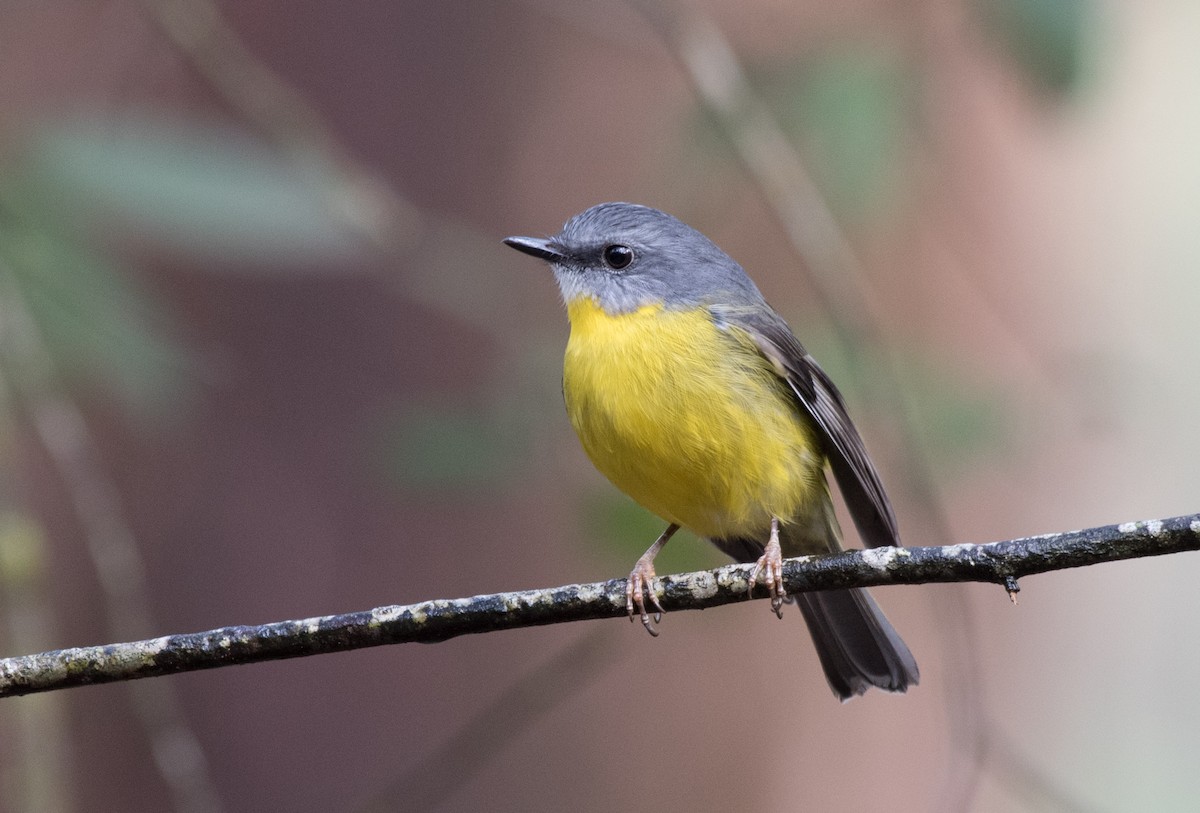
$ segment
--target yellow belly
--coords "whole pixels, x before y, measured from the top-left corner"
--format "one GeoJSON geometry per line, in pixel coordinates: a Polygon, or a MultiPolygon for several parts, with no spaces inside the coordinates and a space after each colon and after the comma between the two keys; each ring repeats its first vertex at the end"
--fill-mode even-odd
{"type": "Polygon", "coordinates": [[[655,514],[705,537],[765,536],[772,516],[788,522],[824,524],[829,501],[822,456],[809,423],[797,410],[785,386],[745,334],[716,328],[705,311],[679,312],[651,306],[629,314],[610,316],[587,298],[567,303],[572,328],[564,363],[564,394],[570,419],[592,463],[622,490],[655,514]]]}

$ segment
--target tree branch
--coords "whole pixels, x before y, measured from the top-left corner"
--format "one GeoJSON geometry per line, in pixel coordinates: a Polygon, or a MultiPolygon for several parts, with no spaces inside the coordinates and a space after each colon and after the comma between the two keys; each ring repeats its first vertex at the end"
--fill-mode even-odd
{"type": "MultiPolygon", "coordinates": [[[[113,682],[233,665],[343,651],[395,643],[442,641],[462,635],[557,623],[625,616],[625,578],[603,582],[383,607],[367,611],[251,626],[238,626],[127,643],[68,649],[0,660],[0,697],[16,696],[83,685],[113,682]]],[[[1018,579],[1034,574],[1126,559],[1200,550],[1200,513],[1170,519],[1128,523],[984,544],[962,544],[943,547],[883,548],[819,557],[801,557],[784,561],[784,584],[789,593],[850,587],[953,582],[986,582],[1002,585],[1014,594],[1018,579]]],[[[661,578],[661,605],[669,611],[711,608],[746,600],[750,565],[738,564],[711,570],[661,578]]]]}

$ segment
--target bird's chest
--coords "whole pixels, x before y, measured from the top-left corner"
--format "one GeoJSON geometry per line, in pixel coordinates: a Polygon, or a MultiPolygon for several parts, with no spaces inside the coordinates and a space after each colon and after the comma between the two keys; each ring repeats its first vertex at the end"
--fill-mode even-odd
{"type": "Polygon", "coordinates": [[[654,307],[612,317],[585,299],[568,304],[572,328],[564,363],[564,395],[570,420],[594,465],[619,487],[658,515],[708,535],[730,522],[754,521],[790,502],[821,464],[812,449],[811,431],[799,417],[782,383],[753,347],[717,327],[703,309],[677,312],[654,307]]]}
{"type": "Polygon", "coordinates": [[[677,457],[684,448],[702,449],[718,440],[711,420],[723,420],[716,413],[730,410],[727,373],[720,368],[726,338],[719,335],[704,311],[676,312],[647,307],[632,313],[611,317],[589,302],[570,306],[572,329],[564,361],[564,395],[571,420],[589,452],[632,451],[639,458],[677,457]]]}

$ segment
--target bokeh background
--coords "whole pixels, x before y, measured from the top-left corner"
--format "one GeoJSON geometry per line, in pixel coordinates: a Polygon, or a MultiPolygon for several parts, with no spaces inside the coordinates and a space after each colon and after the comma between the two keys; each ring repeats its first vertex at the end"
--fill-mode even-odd
{"type": "MultiPolygon", "coordinates": [[[[258,2],[83,0],[0,5],[0,649],[9,654],[624,575],[660,528],[591,470],[561,410],[558,375],[567,324],[547,269],[499,243],[506,234],[553,234],[568,216],[604,199],[663,207],[702,230],[741,262],[843,388],[882,470],[910,545],[987,540],[1200,511],[1197,348],[1200,336],[1200,4],[1186,0],[942,0],[827,2],[258,2]]],[[[763,602],[666,617],[658,640],[623,622],[568,624],[0,701],[0,810],[17,811],[709,810],[1194,810],[1200,794],[1200,633],[1200,561],[1188,554],[1028,578],[1015,608],[1000,588],[975,585],[883,589],[876,594],[919,658],[923,682],[907,696],[870,695],[841,706],[829,694],[797,613],[776,623],[763,602]]],[[[720,565],[720,554],[683,537],[662,556],[660,572],[720,565]]]]}

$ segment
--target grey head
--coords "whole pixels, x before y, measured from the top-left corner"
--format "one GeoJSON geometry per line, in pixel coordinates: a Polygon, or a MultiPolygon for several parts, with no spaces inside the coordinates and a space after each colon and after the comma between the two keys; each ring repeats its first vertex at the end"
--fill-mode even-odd
{"type": "Polygon", "coordinates": [[[757,306],[765,304],[759,291],[740,266],[701,233],[663,211],[635,204],[615,202],[596,205],[568,220],[559,234],[551,238],[509,237],[503,242],[516,249],[549,262],[566,302],[582,297],[592,298],[609,314],[627,313],[646,305],[660,304],[671,309],[685,309],[704,305],[757,306]]]}

